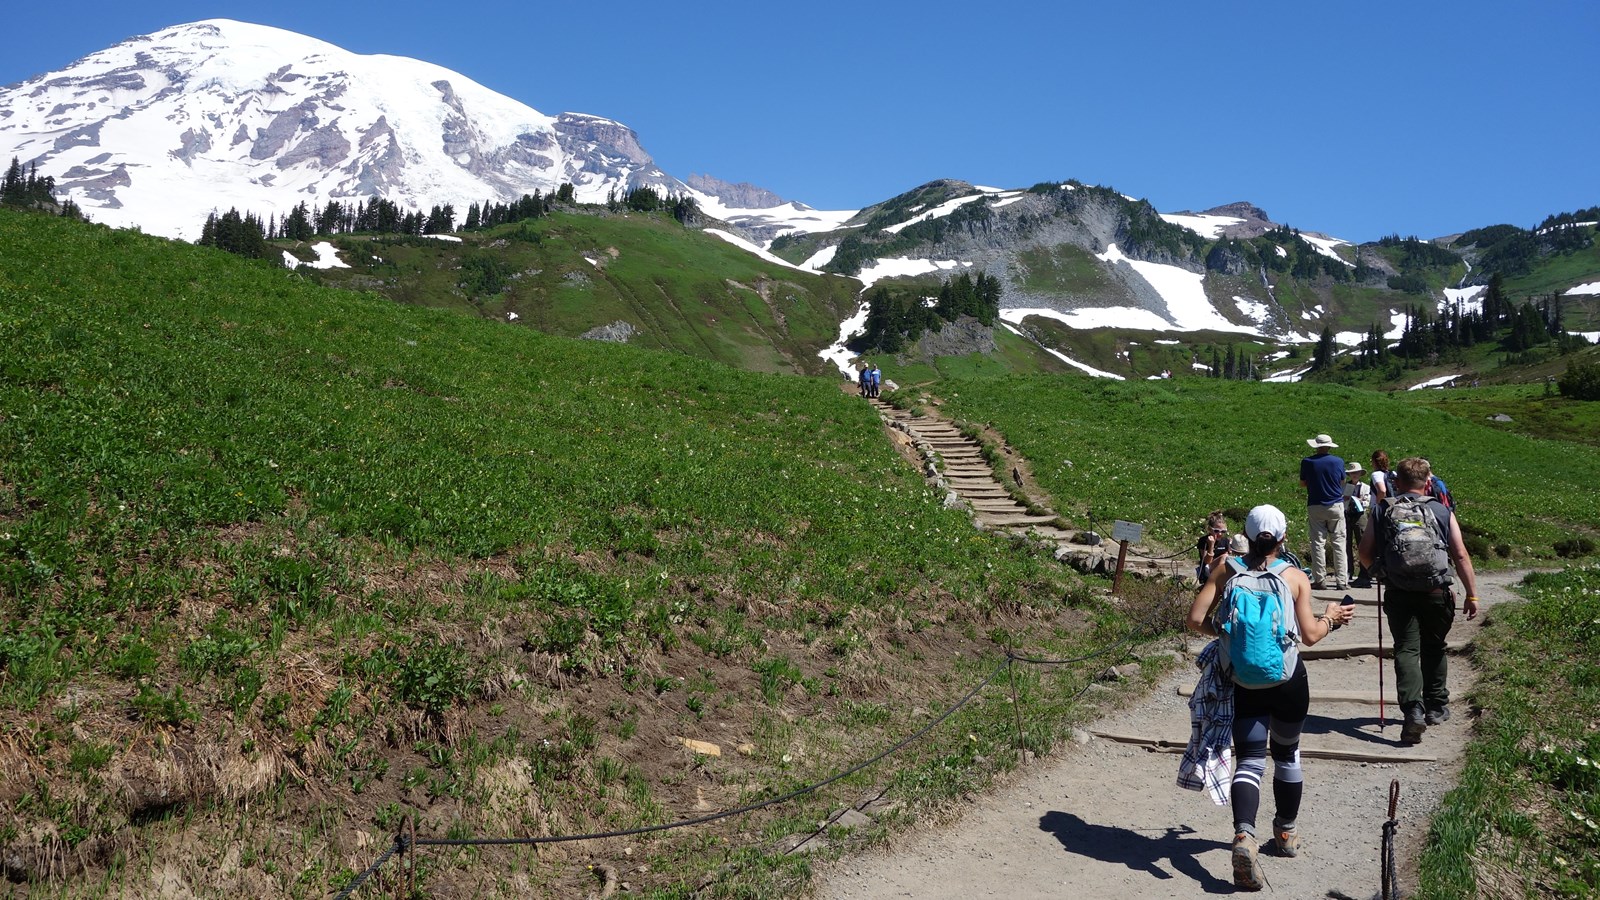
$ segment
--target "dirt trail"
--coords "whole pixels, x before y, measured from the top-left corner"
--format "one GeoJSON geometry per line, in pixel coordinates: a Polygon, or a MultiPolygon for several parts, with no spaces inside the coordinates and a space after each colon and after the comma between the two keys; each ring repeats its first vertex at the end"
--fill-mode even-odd
{"type": "MultiPolygon", "coordinates": [[[[1180,756],[1095,737],[1082,746],[1072,745],[1021,773],[996,794],[979,800],[952,826],[907,836],[886,852],[841,860],[819,876],[816,895],[827,900],[963,897],[1054,898],[1067,897],[1178,898],[1231,893],[1231,809],[1173,785],[1180,756]]],[[[1399,835],[1400,883],[1407,894],[1415,887],[1416,864],[1433,809],[1456,780],[1472,719],[1464,699],[1476,676],[1465,655],[1451,657],[1452,721],[1429,729],[1421,745],[1400,749],[1391,664],[1383,662],[1389,725],[1380,731],[1377,705],[1329,699],[1328,694],[1358,692],[1377,697],[1379,659],[1373,656],[1308,660],[1313,702],[1301,746],[1307,748],[1434,756],[1437,762],[1369,763],[1305,759],[1306,789],[1300,820],[1302,851],[1296,860],[1262,854],[1270,895],[1292,898],[1371,898],[1379,892],[1379,848],[1391,778],[1400,779],[1399,835]]],[[[1094,723],[1089,730],[1169,739],[1182,746],[1189,734],[1187,699],[1177,692],[1193,686],[1198,671],[1186,662],[1138,705],[1094,723]]],[[[1377,643],[1379,622],[1373,590],[1357,591],[1357,619],[1317,648],[1377,643]]],[[[1486,611],[1513,596],[1508,589],[1523,573],[1481,573],[1478,589],[1486,611]]],[[[1469,622],[1458,615],[1450,637],[1452,646],[1472,639],[1485,617],[1469,622]]],[[[1259,827],[1270,829],[1271,793],[1265,791],[1259,827]]],[[[1204,641],[1193,639],[1188,648],[1197,653],[1204,641]]]]}

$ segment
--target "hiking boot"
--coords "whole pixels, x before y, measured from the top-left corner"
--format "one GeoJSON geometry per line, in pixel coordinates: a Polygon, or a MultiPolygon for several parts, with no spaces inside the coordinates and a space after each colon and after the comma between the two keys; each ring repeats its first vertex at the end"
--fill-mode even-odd
{"type": "Polygon", "coordinates": [[[1371,578],[1367,576],[1361,576],[1351,582],[1350,587],[1360,589],[1368,589],[1374,586],[1371,578]]]}
{"type": "Polygon", "coordinates": [[[1259,864],[1256,840],[1248,834],[1240,833],[1234,839],[1232,854],[1234,881],[1235,886],[1244,891],[1260,891],[1264,884],[1264,876],[1259,864]]]}
{"type": "Polygon", "coordinates": [[[1451,714],[1447,705],[1441,703],[1436,705],[1431,704],[1427,707],[1424,720],[1427,725],[1438,725],[1449,721],[1451,714]]]}
{"type": "Polygon", "coordinates": [[[1417,703],[1408,705],[1404,711],[1404,721],[1401,729],[1400,744],[1419,744],[1428,725],[1426,720],[1423,705],[1417,703]]]}
{"type": "Polygon", "coordinates": [[[1285,828],[1278,819],[1274,819],[1273,826],[1275,852],[1280,856],[1292,858],[1298,856],[1299,840],[1297,831],[1294,827],[1285,828]]]}

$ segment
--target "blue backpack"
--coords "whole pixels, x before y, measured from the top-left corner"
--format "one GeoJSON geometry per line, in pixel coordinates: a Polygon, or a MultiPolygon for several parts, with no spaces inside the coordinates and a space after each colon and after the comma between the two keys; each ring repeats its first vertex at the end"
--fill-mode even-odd
{"type": "Polygon", "coordinates": [[[1222,650],[1230,662],[1234,683],[1247,688],[1264,688],[1283,683],[1293,675],[1298,661],[1297,634],[1292,590],[1282,575],[1291,565],[1287,560],[1277,560],[1265,571],[1251,571],[1239,557],[1229,557],[1228,564],[1234,573],[1224,585],[1224,602],[1218,613],[1222,650]]]}

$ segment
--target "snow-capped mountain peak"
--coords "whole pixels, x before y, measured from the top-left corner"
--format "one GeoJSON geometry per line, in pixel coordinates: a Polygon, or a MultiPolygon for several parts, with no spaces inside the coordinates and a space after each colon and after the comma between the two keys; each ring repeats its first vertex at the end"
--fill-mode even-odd
{"type": "Polygon", "coordinates": [[[58,195],[76,200],[94,220],[175,236],[194,237],[208,212],[232,207],[281,216],[300,201],[358,200],[380,195],[404,207],[426,209],[435,204],[511,199],[571,182],[580,201],[602,201],[610,190],[647,185],[682,194],[688,188],[656,167],[630,128],[606,118],[573,113],[549,116],[441,66],[403,57],[358,54],[285,30],[215,18],[135,37],[55,71],[0,90],[0,150],[56,178],[58,195]]]}

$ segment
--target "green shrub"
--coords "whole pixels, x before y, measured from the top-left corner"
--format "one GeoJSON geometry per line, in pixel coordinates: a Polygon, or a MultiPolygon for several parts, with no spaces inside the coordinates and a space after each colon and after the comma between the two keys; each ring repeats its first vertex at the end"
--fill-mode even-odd
{"type": "Polygon", "coordinates": [[[1591,539],[1580,537],[1556,542],[1553,546],[1556,555],[1563,558],[1570,558],[1587,556],[1594,553],[1596,545],[1591,539]]]}
{"type": "Polygon", "coordinates": [[[406,703],[433,712],[440,712],[457,702],[468,698],[475,693],[477,686],[469,671],[464,653],[459,648],[434,642],[428,642],[412,651],[400,664],[396,686],[397,695],[406,703]]]}
{"type": "Polygon", "coordinates": [[[1570,365],[1559,380],[1558,386],[1562,396],[1580,400],[1600,400],[1600,363],[1570,365]]]}

